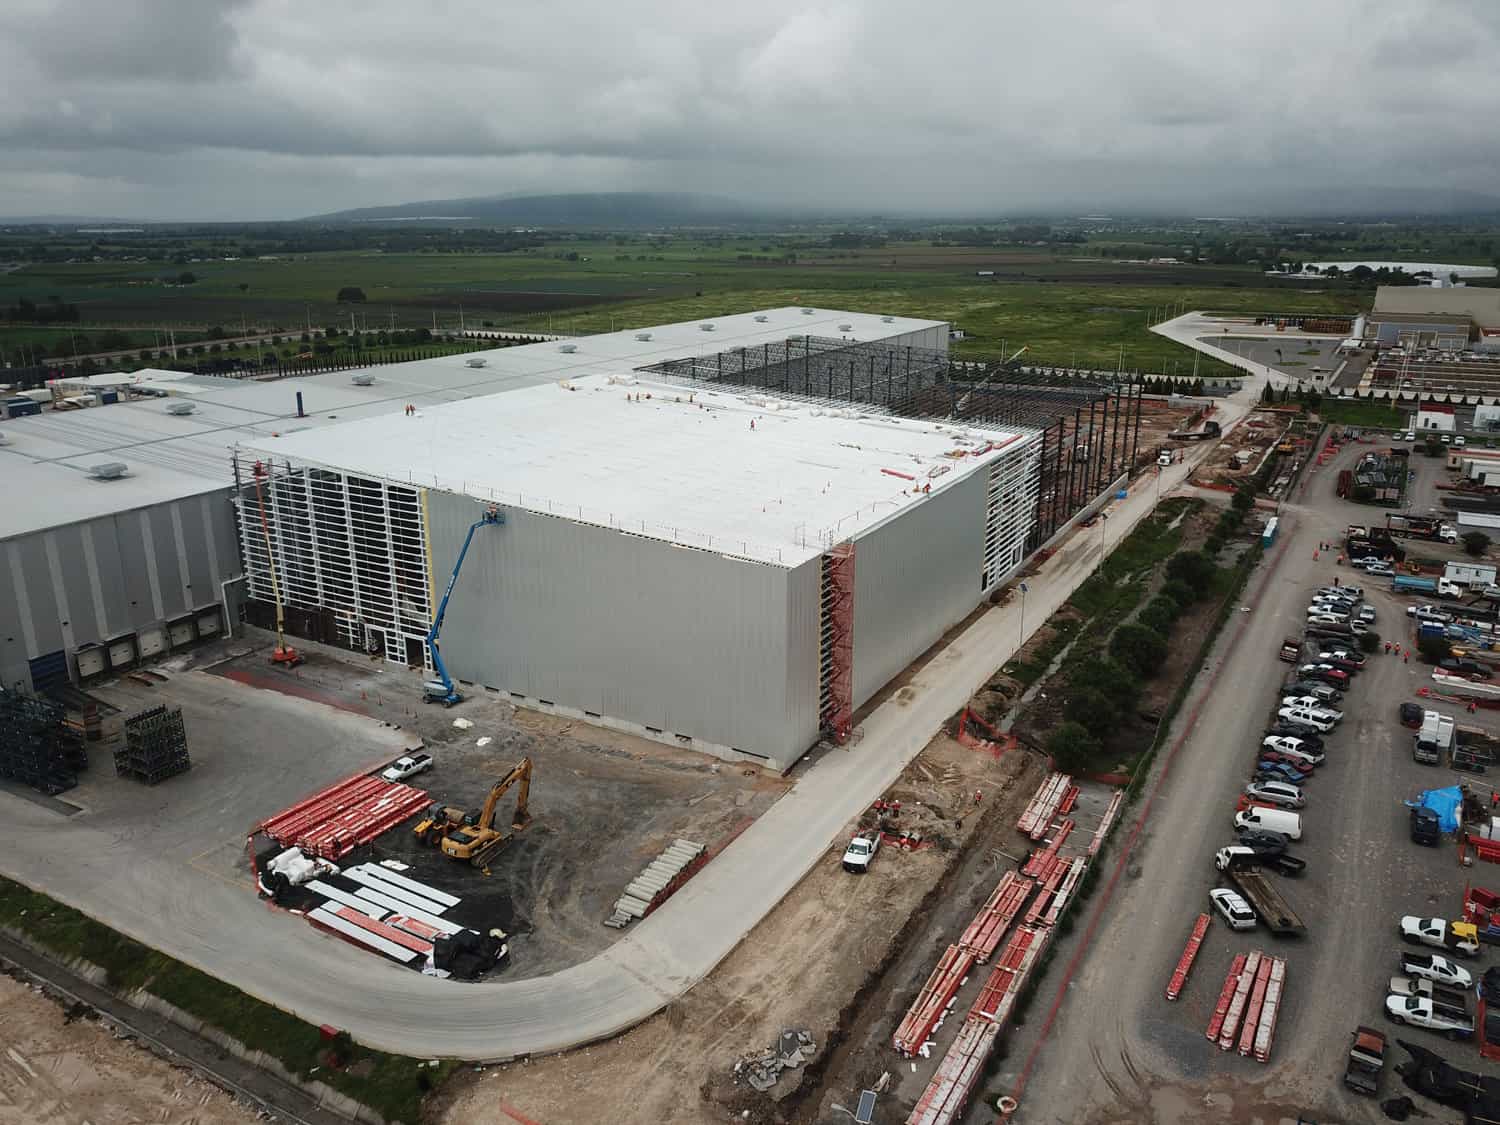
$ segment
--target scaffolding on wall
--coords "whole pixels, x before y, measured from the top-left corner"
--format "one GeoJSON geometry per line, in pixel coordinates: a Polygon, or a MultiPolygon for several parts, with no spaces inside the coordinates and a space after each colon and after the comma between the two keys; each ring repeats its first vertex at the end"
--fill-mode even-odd
{"type": "Polygon", "coordinates": [[[430,625],[431,593],[427,564],[428,544],[420,489],[314,466],[258,458],[238,451],[234,454],[235,502],[249,598],[265,607],[275,604],[270,568],[274,563],[290,631],[306,637],[317,631],[306,627],[322,613],[331,617],[333,636],[311,636],[360,651],[378,652],[394,664],[431,666],[424,638],[430,625]],[[271,552],[268,556],[251,469],[257,461],[265,467],[265,516],[270,529],[271,552]]]}
{"type": "Polygon", "coordinates": [[[853,647],[855,547],[852,541],[846,541],[835,546],[822,556],[820,601],[820,687],[819,710],[820,726],[825,735],[840,743],[847,741],[851,730],[853,707],[853,647]]]}

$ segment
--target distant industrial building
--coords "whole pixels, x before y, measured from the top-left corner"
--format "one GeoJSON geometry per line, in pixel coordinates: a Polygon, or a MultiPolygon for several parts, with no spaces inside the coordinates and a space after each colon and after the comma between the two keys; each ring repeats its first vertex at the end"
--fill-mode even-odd
{"type": "Polygon", "coordinates": [[[1500,289],[1465,287],[1436,288],[1420,286],[1379,286],[1373,308],[1366,321],[1365,339],[1381,347],[1433,347],[1449,350],[1463,350],[1480,332],[1500,330],[1500,289]]]}

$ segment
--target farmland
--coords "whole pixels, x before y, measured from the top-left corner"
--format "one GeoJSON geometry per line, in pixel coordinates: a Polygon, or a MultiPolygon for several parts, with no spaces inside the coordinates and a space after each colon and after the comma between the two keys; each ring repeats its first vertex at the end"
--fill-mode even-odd
{"type": "Polygon", "coordinates": [[[1097,256],[1088,246],[1012,248],[931,245],[925,241],[843,250],[796,237],[753,235],[687,240],[639,234],[595,239],[563,238],[506,253],[348,251],[250,257],[177,255],[172,261],[42,261],[0,274],[0,308],[25,300],[76,307],[77,323],[0,327],[0,350],[9,355],[19,347],[85,354],[103,329],[128,333],[131,347],[152,347],[156,329],[169,326],[180,332],[298,331],[327,324],[360,328],[489,326],[580,333],[721,314],[731,310],[805,303],[856,309],[879,309],[950,321],[966,332],[956,352],[976,356],[1027,346],[1036,362],[1172,373],[1190,369],[1192,354],[1146,331],[1150,317],[1174,306],[1245,312],[1350,311],[1360,304],[1358,292],[1269,287],[1263,275],[1244,268],[1123,262],[1097,256]],[[335,297],[344,286],[360,288],[364,303],[339,303],[335,297]]]}

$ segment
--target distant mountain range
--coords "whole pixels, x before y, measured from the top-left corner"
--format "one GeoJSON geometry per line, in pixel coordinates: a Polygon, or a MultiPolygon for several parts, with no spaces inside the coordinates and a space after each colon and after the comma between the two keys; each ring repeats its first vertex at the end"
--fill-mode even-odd
{"type": "Polygon", "coordinates": [[[304,221],[332,224],[395,222],[447,221],[518,227],[588,227],[617,228],[740,223],[766,217],[767,213],[724,197],[684,193],[623,192],[481,197],[421,201],[390,206],[360,208],[313,216],[304,221]]]}

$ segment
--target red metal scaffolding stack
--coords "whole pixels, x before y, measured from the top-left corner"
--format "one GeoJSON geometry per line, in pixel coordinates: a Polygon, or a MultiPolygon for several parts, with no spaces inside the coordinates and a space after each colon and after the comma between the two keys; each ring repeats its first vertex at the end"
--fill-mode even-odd
{"type": "Polygon", "coordinates": [[[1045,838],[1055,817],[1065,800],[1076,800],[1077,792],[1070,775],[1054,772],[1043,781],[1019,818],[1017,824],[1018,830],[1032,840],[1038,842],[1045,838]]]}
{"type": "Polygon", "coordinates": [[[983,1021],[969,1020],[959,1031],[952,1048],[944,1055],[933,1078],[907,1119],[908,1125],[946,1125],[959,1117],[984,1067],[999,1031],[998,1025],[983,1021]]]}
{"type": "Polygon", "coordinates": [[[823,729],[840,743],[847,740],[851,732],[853,705],[853,640],[855,583],[854,579],[855,551],[853,542],[843,542],[822,555],[822,575],[820,637],[823,667],[821,671],[820,716],[823,729]]]}
{"type": "Polygon", "coordinates": [[[1258,1062],[1265,1063],[1269,1060],[1285,980],[1286,962],[1280,958],[1273,958],[1270,973],[1253,1045],[1254,1056],[1258,1062]]]}
{"type": "Polygon", "coordinates": [[[1244,965],[1235,982],[1235,987],[1216,1042],[1221,1050],[1229,1050],[1232,1046],[1249,998],[1263,955],[1258,951],[1253,951],[1246,957],[1244,965]]]}
{"type": "Polygon", "coordinates": [[[1211,1041],[1217,1041],[1227,1017],[1231,1003],[1241,975],[1248,959],[1245,954],[1236,954],[1226,977],[1213,1013],[1206,1030],[1206,1037],[1211,1041]]]}
{"type": "Polygon", "coordinates": [[[256,829],[284,846],[299,845],[305,852],[327,859],[338,858],[426,807],[430,799],[425,791],[360,773],[344,779],[262,822],[256,829]]]}
{"type": "Polygon", "coordinates": [[[932,1031],[968,974],[974,962],[973,953],[950,944],[893,1036],[893,1047],[906,1058],[915,1055],[930,1036],[932,1031]]]}
{"type": "Polygon", "coordinates": [[[983,964],[989,960],[1004,933],[1014,921],[1034,889],[1034,883],[1016,872],[1007,872],[961,936],[959,946],[973,954],[976,963],[983,964]]]}
{"type": "Polygon", "coordinates": [[[1198,917],[1188,939],[1184,951],[1173,972],[1166,990],[1166,999],[1170,1001],[1177,999],[1183,988],[1211,924],[1211,915],[1202,912],[1198,917]]]}
{"type": "Polygon", "coordinates": [[[1095,856],[1102,845],[1123,804],[1126,792],[1122,789],[1115,792],[1110,801],[1095,831],[1088,850],[1089,857],[1095,856]]]}
{"type": "Polygon", "coordinates": [[[1022,874],[1035,878],[1042,878],[1058,863],[1060,850],[1075,826],[1071,819],[1064,819],[1057,827],[1052,839],[1044,849],[1034,851],[1022,867],[1022,874]]]}

